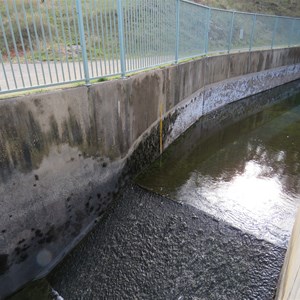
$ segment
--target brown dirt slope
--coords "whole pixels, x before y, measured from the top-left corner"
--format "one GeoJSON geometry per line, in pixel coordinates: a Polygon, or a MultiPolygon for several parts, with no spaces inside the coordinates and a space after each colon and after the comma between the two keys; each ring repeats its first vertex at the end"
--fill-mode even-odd
{"type": "Polygon", "coordinates": [[[237,0],[193,0],[195,2],[213,7],[249,12],[254,12],[285,16],[300,17],[300,0],[237,0]]]}

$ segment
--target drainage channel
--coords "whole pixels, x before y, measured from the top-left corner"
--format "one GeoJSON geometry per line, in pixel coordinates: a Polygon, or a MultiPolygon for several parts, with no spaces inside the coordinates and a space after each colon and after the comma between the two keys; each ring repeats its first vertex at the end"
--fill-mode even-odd
{"type": "Polygon", "coordinates": [[[229,105],[204,117],[162,155],[160,159],[137,177],[136,182],[127,186],[118,200],[94,229],[64,260],[47,278],[31,285],[11,299],[155,299],[271,299],[275,296],[277,284],[300,196],[300,116],[300,82],[295,82],[229,105]],[[27,298],[25,292],[32,295],[27,298]]]}

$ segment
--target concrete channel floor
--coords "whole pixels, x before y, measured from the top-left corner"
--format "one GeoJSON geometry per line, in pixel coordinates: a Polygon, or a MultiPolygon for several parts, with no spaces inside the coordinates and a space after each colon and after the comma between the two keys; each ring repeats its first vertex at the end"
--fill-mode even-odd
{"type": "Polygon", "coordinates": [[[175,299],[179,300],[218,299],[273,299],[286,250],[273,245],[216,220],[199,210],[187,205],[183,205],[143,189],[135,185],[129,185],[107,215],[94,229],[48,277],[49,282],[65,300],[76,299],[175,299]]]}

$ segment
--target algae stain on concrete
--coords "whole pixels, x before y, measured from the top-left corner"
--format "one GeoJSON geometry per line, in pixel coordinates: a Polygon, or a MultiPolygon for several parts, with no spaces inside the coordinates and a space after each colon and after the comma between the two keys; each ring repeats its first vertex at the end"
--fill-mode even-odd
{"type": "MultiPolygon", "coordinates": [[[[49,155],[50,148],[54,145],[58,146],[62,144],[67,144],[71,147],[77,147],[84,155],[91,156],[98,156],[101,154],[92,143],[94,133],[90,130],[84,130],[77,116],[69,108],[67,117],[59,123],[53,114],[46,121],[30,109],[30,107],[23,103],[19,103],[13,106],[1,106],[0,115],[0,176],[3,182],[7,181],[10,175],[14,172],[18,171],[25,173],[38,169],[44,157],[49,155]],[[47,126],[48,130],[43,130],[40,122],[48,122],[47,126]]],[[[33,102],[38,104],[38,110],[42,111],[42,105],[37,99],[33,102]]]]}

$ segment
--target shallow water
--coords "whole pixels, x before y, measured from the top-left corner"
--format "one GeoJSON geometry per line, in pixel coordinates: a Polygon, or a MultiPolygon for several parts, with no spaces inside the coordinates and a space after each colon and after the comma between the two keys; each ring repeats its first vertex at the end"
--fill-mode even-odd
{"type": "Polygon", "coordinates": [[[151,167],[138,177],[137,182],[144,187],[180,202],[187,203],[255,236],[286,248],[294,221],[295,214],[300,202],[300,86],[299,81],[287,85],[229,105],[204,117],[171,147],[151,167]]]}

